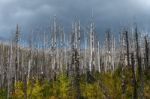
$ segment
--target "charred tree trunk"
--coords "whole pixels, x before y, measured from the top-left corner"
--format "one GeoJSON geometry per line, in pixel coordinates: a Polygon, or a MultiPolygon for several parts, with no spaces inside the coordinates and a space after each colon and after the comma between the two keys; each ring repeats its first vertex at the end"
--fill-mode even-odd
{"type": "Polygon", "coordinates": [[[129,52],[129,42],[128,35],[128,31],[125,31],[126,43],[126,48],[127,60],[127,64],[129,68],[130,65],[129,52]]]}
{"type": "Polygon", "coordinates": [[[19,64],[18,59],[19,61],[19,54],[18,56],[19,52],[18,48],[19,38],[19,34],[20,36],[19,32],[19,28],[18,25],[17,25],[15,37],[15,72],[16,70],[15,77],[15,81],[19,80],[19,64]]]}
{"type": "Polygon", "coordinates": [[[149,45],[147,37],[146,36],[144,37],[145,43],[145,69],[147,72],[150,71],[149,60],[149,45]]]}
{"type": "Polygon", "coordinates": [[[79,64],[80,66],[79,61],[79,57],[78,52],[79,51],[75,50],[75,86],[77,94],[76,98],[79,99],[81,98],[80,85],[80,73],[79,64]]]}
{"type": "Polygon", "coordinates": [[[131,60],[132,70],[132,75],[133,87],[134,91],[133,89],[133,99],[137,99],[137,84],[135,72],[135,67],[134,54],[132,52],[131,56],[131,60]]]}
{"type": "Polygon", "coordinates": [[[137,66],[138,74],[138,79],[137,79],[139,83],[139,91],[138,89],[140,99],[144,98],[143,97],[143,88],[144,90],[143,82],[144,84],[143,79],[143,70],[141,62],[141,58],[139,44],[139,38],[137,30],[137,26],[135,29],[135,36],[136,48],[136,52],[137,64],[138,68],[137,66]]]}
{"type": "Polygon", "coordinates": [[[78,50],[79,50],[79,46],[80,42],[79,43],[80,40],[79,31],[80,33],[78,23],[75,22],[73,29],[72,37],[71,42],[72,46],[71,44],[72,48],[72,56],[71,71],[71,75],[73,78],[72,84],[74,85],[72,85],[74,90],[75,90],[75,97],[76,99],[80,99],[81,98],[80,85],[80,68],[79,67],[80,63],[79,58],[80,56],[78,50]]]}
{"type": "Polygon", "coordinates": [[[27,73],[25,71],[23,81],[24,84],[23,89],[24,95],[24,99],[27,99],[27,73]]]}

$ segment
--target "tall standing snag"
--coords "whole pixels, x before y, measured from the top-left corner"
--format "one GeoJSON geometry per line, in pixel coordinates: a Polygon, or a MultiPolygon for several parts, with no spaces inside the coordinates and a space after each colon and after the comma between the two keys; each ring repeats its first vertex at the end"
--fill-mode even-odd
{"type": "Polygon", "coordinates": [[[149,61],[149,48],[148,37],[146,36],[144,37],[145,43],[145,67],[146,71],[149,71],[150,70],[149,61]]]}
{"type": "Polygon", "coordinates": [[[137,99],[137,84],[135,72],[135,66],[134,55],[135,54],[131,53],[131,60],[132,70],[132,74],[133,88],[133,99],[137,99]]]}
{"type": "Polygon", "coordinates": [[[15,57],[15,69],[16,73],[15,76],[15,80],[16,82],[19,78],[19,60],[18,62],[19,58],[19,51],[18,46],[20,33],[19,32],[19,28],[18,24],[17,24],[15,36],[15,54],[16,52],[15,57]]]}
{"type": "Polygon", "coordinates": [[[144,84],[143,79],[143,70],[141,62],[141,57],[139,43],[139,37],[137,29],[137,27],[136,25],[135,32],[135,36],[136,48],[136,52],[137,64],[138,68],[137,66],[138,74],[139,88],[138,93],[139,91],[139,97],[142,98],[143,98],[143,88],[144,90],[143,82],[144,84]]]}

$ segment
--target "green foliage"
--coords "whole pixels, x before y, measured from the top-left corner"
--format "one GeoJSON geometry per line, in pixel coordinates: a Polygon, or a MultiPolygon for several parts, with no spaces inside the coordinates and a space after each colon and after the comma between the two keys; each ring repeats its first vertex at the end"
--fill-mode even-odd
{"type": "Polygon", "coordinates": [[[42,85],[41,85],[39,80],[35,80],[37,81],[35,82],[32,90],[27,89],[29,90],[26,92],[31,93],[31,95],[32,98],[41,99],[42,95],[42,89],[43,91],[42,85]],[[31,92],[31,91],[32,91],[33,92],[31,92]]]}
{"type": "Polygon", "coordinates": [[[58,76],[58,81],[57,82],[59,89],[58,87],[59,95],[60,97],[58,98],[65,99],[67,98],[69,89],[70,81],[65,74],[61,74],[58,76]]]}
{"type": "MultiPolygon", "coordinates": [[[[101,79],[101,82],[104,86],[107,91],[107,93],[109,96],[110,97],[114,99],[119,98],[121,98],[121,81],[120,77],[117,76],[117,73],[113,73],[109,72],[107,73],[101,73],[101,77],[100,75],[101,79]]],[[[104,90],[102,89],[101,89],[102,91],[104,90]]]]}
{"type": "MultiPolygon", "coordinates": [[[[122,71],[120,67],[113,72],[100,72],[102,73],[96,72],[92,72],[92,76],[96,79],[92,83],[88,83],[86,79],[87,74],[82,74],[80,77],[80,84],[81,96],[85,99],[103,99],[108,97],[112,99],[120,99],[124,97],[125,99],[132,98],[133,96],[133,84],[132,79],[133,77],[131,69],[127,68],[125,68],[124,72],[126,88],[125,92],[125,96],[122,95],[122,71]]],[[[49,80],[44,80],[42,81],[35,78],[27,81],[27,97],[30,99],[75,99],[75,91],[71,85],[71,78],[69,77],[64,73],[59,73],[61,74],[57,75],[56,80],[52,80],[48,81],[49,80]]],[[[24,83],[21,81],[17,81],[15,84],[15,90],[13,91],[11,95],[12,99],[23,99],[25,95],[24,87],[24,83]]],[[[149,76],[144,74],[144,98],[150,99],[150,81],[149,76]]],[[[3,99],[7,98],[7,89],[0,89],[0,99],[3,99]]],[[[137,83],[137,87],[138,89],[138,85],[137,83]]]]}
{"type": "Polygon", "coordinates": [[[52,87],[52,83],[50,83],[47,79],[44,83],[42,93],[43,93],[43,97],[47,98],[52,95],[53,88],[52,87]]]}
{"type": "Polygon", "coordinates": [[[7,90],[5,89],[0,89],[0,99],[6,99],[7,97],[7,90]]]}
{"type": "Polygon", "coordinates": [[[83,97],[90,99],[95,99],[99,98],[102,99],[103,97],[103,95],[101,91],[100,90],[98,82],[93,83],[92,84],[90,83],[81,83],[81,92],[83,97]]]}
{"type": "Polygon", "coordinates": [[[145,99],[149,99],[150,97],[150,71],[149,73],[145,73],[147,74],[143,76],[145,76],[144,79],[145,77],[144,82],[145,82],[144,85],[144,97],[145,99]]]}
{"type": "MultiPolygon", "coordinates": [[[[35,80],[35,83],[33,83],[30,81],[27,82],[27,97],[29,97],[35,99],[36,98],[37,99],[41,99],[42,95],[42,86],[41,86],[39,81],[37,80],[35,80]]],[[[24,98],[25,93],[24,93],[23,89],[24,91],[23,87],[24,89],[23,85],[24,87],[23,82],[19,81],[18,80],[15,84],[15,92],[13,92],[12,97],[12,98],[16,99],[20,99],[24,98]]]]}
{"type": "Polygon", "coordinates": [[[126,97],[128,98],[132,98],[133,94],[133,89],[134,91],[133,86],[133,79],[132,74],[133,76],[131,69],[126,69],[125,73],[126,72],[125,78],[126,82],[126,97]]]}
{"type": "Polygon", "coordinates": [[[12,98],[16,99],[20,99],[24,97],[23,86],[23,82],[19,81],[18,80],[15,84],[15,92],[13,92],[12,97],[12,98]]]}
{"type": "Polygon", "coordinates": [[[145,99],[149,99],[150,97],[150,81],[148,81],[145,83],[144,94],[145,99]]]}
{"type": "Polygon", "coordinates": [[[48,97],[54,97],[52,98],[56,97],[54,98],[58,97],[56,98],[66,99],[68,95],[69,89],[70,89],[69,86],[70,88],[69,84],[70,86],[70,81],[66,74],[62,73],[61,73],[57,76],[57,80],[56,81],[52,80],[49,82],[50,81],[45,81],[45,82],[43,86],[43,91],[42,89],[43,96],[47,98],[48,97]]]}

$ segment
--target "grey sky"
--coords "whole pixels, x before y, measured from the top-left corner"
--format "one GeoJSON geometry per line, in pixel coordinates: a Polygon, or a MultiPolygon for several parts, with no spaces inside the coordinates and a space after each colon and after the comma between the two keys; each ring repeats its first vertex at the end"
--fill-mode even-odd
{"type": "Polygon", "coordinates": [[[21,27],[21,33],[26,34],[26,33],[30,33],[32,29],[34,29],[38,26],[48,26],[48,24],[50,24],[51,17],[52,18],[55,14],[64,26],[65,27],[65,31],[68,31],[71,26],[72,21],[75,17],[76,15],[80,20],[82,25],[84,26],[88,25],[90,18],[92,10],[93,9],[94,16],[94,20],[96,25],[97,31],[100,35],[103,35],[104,31],[108,28],[112,28],[113,32],[119,31],[120,27],[122,26],[131,25],[135,20],[139,24],[144,31],[146,31],[150,32],[150,4],[150,0],[0,0],[0,37],[5,37],[5,38],[9,37],[11,33],[15,31],[16,24],[19,24],[21,27]]]}

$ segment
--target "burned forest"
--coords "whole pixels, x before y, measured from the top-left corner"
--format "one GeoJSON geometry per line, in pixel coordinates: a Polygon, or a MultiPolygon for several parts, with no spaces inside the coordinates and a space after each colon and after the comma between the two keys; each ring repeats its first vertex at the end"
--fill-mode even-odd
{"type": "Polygon", "coordinates": [[[103,37],[99,37],[94,21],[91,21],[87,26],[83,26],[79,19],[72,22],[70,31],[66,33],[63,26],[56,16],[54,16],[52,21],[49,26],[48,30],[41,30],[43,31],[34,30],[29,34],[26,40],[22,37],[21,25],[16,25],[16,30],[12,37],[6,42],[0,42],[0,99],[149,99],[150,97],[150,35],[147,33],[143,33],[138,25],[134,25],[130,27],[117,28],[121,31],[116,35],[111,29],[107,29],[103,37]]]}

